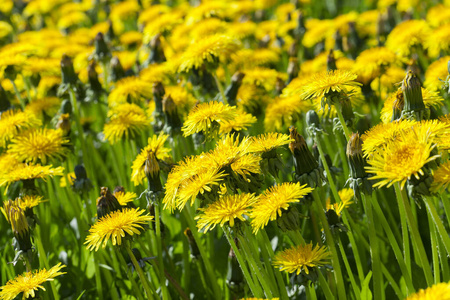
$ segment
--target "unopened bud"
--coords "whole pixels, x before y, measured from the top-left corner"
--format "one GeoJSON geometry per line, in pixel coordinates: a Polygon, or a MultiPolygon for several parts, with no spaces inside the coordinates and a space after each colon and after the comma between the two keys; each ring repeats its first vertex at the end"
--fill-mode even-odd
{"type": "Polygon", "coordinates": [[[198,246],[192,233],[190,229],[191,228],[186,228],[184,232],[184,234],[188,240],[191,253],[191,256],[196,259],[198,259],[200,256],[200,252],[198,246]]]}
{"type": "Polygon", "coordinates": [[[125,72],[120,62],[119,58],[115,56],[115,57],[112,58],[110,62],[111,73],[110,77],[110,81],[115,82],[125,77],[125,72]]]}
{"type": "Polygon", "coordinates": [[[95,50],[95,57],[97,61],[100,61],[105,62],[110,59],[111,55],[111,54],[107,45],[103,35],[100,31],[96,36],[94,40],[95,50]]]}
{"type": "Polygon", "coordinates": [[[232,76],[230,85],[229,85],[225,91],[225,97],[227,101],[227,103],[231,106],[235,106],[236,104],[236,99],[239,88],[245,75],[245,73],[241,72],[238,71],[232,76]]]}
{"type": "Polygon", "coordinates": [[[101,195],[97,200],[97,216],[99,219],[106,215],[110,213],[118,210],[122,210],[122,208],[120,204],[117,199],[113,196],[107,187],[102,187],[101,190],[101,195]]]}
{"type": "Polygon", "coordinates": [[[423,100],[420,80],[412,71],[408,71],[408,72],[405,78],[402,82],[402,90],[404,98],[404,106],[402,114],[402,118],[406,113],[414,113],[416,121],[420,121],[425,110],[425,106],[423,100]]]}
{"type": "Polygon", "coordinates": [[[62,84],[76,84],[78,78],[74,70],[73,63],[71,58],[65,54],[62,57],[60,65],[61,67],[62,80],[62,84]]]}
{"type": "Polygon", "coordinates": [[[333,50],[330,50],[330,51],[327,57],[327,69],[328,71],[333,70],[337,70],[336,61],[333,50]]]}
{"type": "Polygon", "coordinates": [[[158,192],[162,190],[162,187],[160,177],[160,168],[155,154],[153,151],[149,151],[147,157],[145,161],[144,170],[144,172],[148,180],[149,190],[153,192],[158,192]]]}

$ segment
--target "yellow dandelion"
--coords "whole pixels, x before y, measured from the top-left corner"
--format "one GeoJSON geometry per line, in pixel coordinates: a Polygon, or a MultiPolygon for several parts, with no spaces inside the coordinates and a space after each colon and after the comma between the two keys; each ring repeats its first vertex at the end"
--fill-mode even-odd
{"type": "Polygon", "coordinates": [[[181,72],[187,72],[192,69],[198,69],[205,63],[214,63],[220,60],[224,60],[230,57],[230,55],[238,50],[238,43],[232,38],[225,35],[215,35],[195,41],[187,48],[180,59],[181,63],[178,69],[181,72]]]}
{"type": "Polygon", "coordinates": [[[446,24],[439,27],[433,30],[426,39],[424,46],[428,51],[428,54],[432,57],[438,57],[442,52],[447,54],[450,47],[450,41],[449,43],[450,35],[450,24],[446,24]]]}
{"type": "Polygon", "coordinates": [[[333,21],[329,20],[309,19],[305,25],[307,29],[301,43],[306,47],[309,48],[314,46],[318,43],[324,40],[329,36],[332,36],[333,32],[333,21]]]}
{"type": "Polygon", "coordinates": [[[122,245],[122,239],[128,235],[133,236],[134,234],[139,235],[144,231],[144,226],[154,217],[144,213],[145,211],[137,208],[133,209],[126,209],[126,208],[121,211],[115,211],[103,217],[99,220],[89,229],[89,233],[84,244],[87,244],[87,248],[91,251],[97,251],[101,245],[104,249],[110,237],[113,245],[122,245]]]}
{"type": "Polygon", "coordinates": [[[222,134],[227,134],[240,131],[245,130],[253,124],[257,122],[257,119],[251,114],[246,113],[242,111],[238,111],[236,116],[233,119],[224,121],[220,123],[220,128],[219,133],[222,134]]]}
{"type": "Polygon", "coordinates": [[[57,58],[49,58],[31,57],[27,59],[27,64],[24,66],[23,71],[26,76],[30,76],[34,74],[38,73],[42,76],[60,76],[61,70],[60,64],[61,60],[57,58]]]}
{"type": "Polygon", "coordinates": [[[23,210],[29,209],[35,207],[41,203],[45,202],[47,201],[42,199],[44,198],[43,196],[35,195],[25,195],[15,199],[17,202],[19,207],[23,210]]]}
{"type": "Polygon", "coordinates": [[[433,142],[429,132],[425,134],[420,135],[413,129],[409,130],[401,131],[395,139],[388,142],[380,151],[374,152],[369,158],[367,163],[371,166],[365,167],[368,173],[376,174],[369,179],[375,180],[380,179],[374,185],[374,187],[382,187],[386,185],[389,187],[396,182],[400,183],[402,189],[406,182],[413,176],[419,180],[419,175],[424,175],[422,168],[427,163],[436,159],[440,155],[431,155],[431,151],[437,146],[433,142]]]}
{"type": "Polygon", "coordinates": [[[227,174],[225,174],[223,170],[221,173],[218,169],[205,169],[204,172],[200,173],[185,181],[179,191],[177,197],[178,197],[176,205],[180,212],[184,207],[189,200],[192,207],[198,195],[207,192],[211,192],[214,185],[218,186],[227,174]]]}
{"type": "Polygon", "coordinates": [[[383,73],[385,68],[395,63],[397,59],[395,53],[391,50],[385,47],[376,47],[364,51],[360,53],[356,60],[353,70],[358,76],[358,81],[365,83],[368,83],[372,80],[379,76],[383,73]]]}
{"type": "Polygon", "coordinates": [[[174,27],[183,22],[182,15],[183,17],[183,13],[179,11],[179,12],[174,11],[169,13],[163,14],[157,16],[152,20],[148,20],[145,27],[143,31],[144,35],[144,43],[149,43],[154,36],[158,34],[166,35],[171,32],[174,27]]]}
{"type": "Polygon", "coordinates": [[[128,45],[128,46],[133,45],[140,46],[142,43],[143,35],[141,32],[135,31],[130,31],[122,34],[119,38],[121,44],[128,45]]]}
{"type": "Polygon", "coordinates": [[[220,122],[233,120],[237,115],[235,108],[221,102],[213,101],[212,102],[204,103],[199,104],[193,108],[187,117],[182,128],[183,134],[184,136],[188,136],[198,132],[203,131],[206,136],[212,135],[219,130],[219,126],[220,122]]]}
{"type": "Polygon", "coordinates": [[[145,162],[150,152],[154,153],[158,161],[159,160],[168,160],[170,157],[170,149],[165,147],[164,145],[169,135],[161,134],[159,135],[154,135],[148,139],[148,146],[144,147],[133,162],[132,166],[132,170],[131,179],[134,183],[134,185],[142,184],[144,177],[145,179],[145,174],[144,170],[145,162]]]}
{"type": "Polygon", "coordinates": [[[170,76],[173,72],[172,71],[172,67],[169,63],[165,62],[158,64],[152,64],[146,68],[142,70],[141,69],[140,75],[139,75],[142,80],[149,83],[161,82],[166,85],[170,83],[170,76]]]}
{"type": "Polygon", "coordinates": [[[58,111],[61,105],[61,99],[56,97],[46,97],[44,98],[36,99],[27,104],[25,108],[25,113],[31,113],[40,118],[41,118],[45,115],[50,116],[54,116],[58,111]]]}
{"type": "Polygon", "coordinates": [[[152,87],[148,83],[141,79],[137,77],[127,77],[117,82],[115,88],[111,92],[108,98],[108,102],[112,106],[125,103],[129,101],[134,102],[141,102],[146,99],[152,99],[152,87]]]}
{"type": "Polygon", "coordinates": [[[239,135],[233,134],[228,134],[216,143],[216,148],[205,155],[203,161],[206,166],[216,167],[220,169],[231,165],[236,162],[242,157],[247,154],[248,154],[249,138],[245,138],[239,143],[239,135]]]}
{"type": "Polygon", "coordinates": [[[10,200],[3,202],[3,207],[0,208],[1,211],[4,215],[6,219],[11,225],[12,231],[16,238],[24,243],[21,247],[22,250],[27,250],[31,248],[30,233],[30,229],[27,217],[25,214],[25,210],[20,207],[18,200],[14,201],[10,200]]]}
{"type": "Polygon", "coordinates": [[[256,68],[242,70],[245,75],[243,80],[243,84],[252,84],[258,86],[262,86],[267,91],[271,91],[275,89],[278,78],[286,82],[287,78],[287,73],[282,73],[270,68],[258,67],[254,67],[256,68]]]}
{"type": "Polygon", "coordinates": [[[445,162],[447,163],[442,164],[434,171],[433,176],[434,179],[430,189],[434,192],[438,192],[441,188],[446,189],[450,183],[450,161],[445,162]]]}
{"type": "Polygon", "coordinates": [[[242,84],[238,91],[237,98],[236,96],[237,104],[238,108],[248,112],[256,112],[260,108],[265,107],[271,98],[263,87],[252,84],[246,83],[247,84],[242,84]]]}
{"type": "Polygon", "coordinates": [[[256,233],[267,225],[269,221],[272,221],[282,214],[282,209],[287,210],[290,204],[299,202],[301,198],[314,190],[306,185],[300,185],[300,183],[283,183],[283,184],[269,188],[261,195],[251,211],[250,216],[252,219],[251,224],[253,228],[253,232],[256,233]]]}
{"type": "Polygon", "coordinates": [[[425,20],[408,20],[401,23],[394,28],[389,34],[386,41],[386,47],[390,49],[395,52],[398,56],[403,57],[409,57],[412,49],[417,46],[419,47],[424,44],[430,32],[430,28],[425,20]]]}
{"type": "Polygon", "coordinates": [[[330,254],[325,246],[321,246],[317,245],[313,248],[312,243],[302,246],[294,246],[290,248],[280,252],[276,254],[273,260],[273,266],[280,268],[281,271],[285,271],[289,273],[294,273],[294,272],[298,275],[303,271],[309,275],[310,269],[328,264],[329,264],[329,258],[330,254]]]}
{"type": "Polygon", "coordinates": [[[450,7],[447,6],[443,4],[438,4],[428,9],[426,17],[427,22],[433,27],[435,28],[445,24],[448,24],[450,21],[450,7]]]}
{"type": "Polygon", "coordinates": [[[65,157],[69,150],[67,146],[69,140],[63,137],[63,132],[60,130],[43,128],[39,129],[31,129],[24,132],[12,139],[7,152],[11,154],[19,161],[26,162],[39,162],[46,165],[47,160],[61,160],[65,157]]]}
{"type": "Polygon", "coordinates": [[[421,289],[417,292],[407,297],[406,300],[438,300],[436,299],[443,300],[450,300],[450,283],[438,283],[426,289],[421,289]]]}
{"type": "Polygon", "coordinates": [[[131,202],[132,203],[134,199],[136,199],[137,196],[136,193],[132,192],[128,192],[118,191],[119,192],[115,192],[114,195],[121,206],[127,206],[127,204],[131,202]]]}
{"type": "Polygon", "coordinates": [[[398,89],[398,83],[402,81],[405,77],[405,71],[403,68],[396,66],[389,66],[384,72],[381,76],[377,77],[372,81],[370,85],[373,91],[381,90],[381,98],[386,98],[386,93],[393,92],[398,89]]]}
{"type": "Polygon", "coordinates": [[[242,49],[236,52],[232,57],[233,62],[238,68],[240,67],[248,69],[252,67],[269,65],[277,63],[280,59],[280,53],[274,49],[261,48],[263,49],[254,49],[256,50],[248,49],[242,49]]]}
{"type": "Polygon", "coordinates": [[[205,233],[209,230],[214,229],[219,223],[222,228],[228,221],[229,226],[234,227],[236,219],[243,221],[247,219],[244,217],[249,215],[250,207],[255,203],[257,199],[254,194],[250,194],[242,193],[244,194],[230,195],[226,195],[220,198],[211,204],[206,208],[202,208],[198,209],[203,212],[194,218],[197,220],[197,227],[205,233]]]}
{"type": "Polygon", "coordinates": [[[106,141],[107,140],[112,144],[123,138],[134,138],[138,134],[140,130],[143,130],[150,126],[150,122],[148,117],[144,110],[138,106],[134,104],[130,103],[124,103],[113,107],[108,114],[110,121],[105,124],[103,132],[106,141]]]}
{"type": "Polygon", "coordinates": [[[9,23],[2,21],[0,21],[0,39],[1,39],[13,32],[13,28],[12,27],[9,23]]]}
{"type": "Polygon", "coordinates": [[[312,108],[311,104],[307,101],[303,101],[298,95],[291,95],[293,96],[281,97],[277,97],[272,100],[267,106],[266,111],[264,122],[265,129],[268,131],[282,130],[284,127],[288,127],[293,124],[294,124],[296,120],[300,119],[301,114],[308,111],[312,108]]]}
{"type": "Polygon", "coordinates": [[[445,56],[429,65],[425,73],[424,87],[432,91],[437,91],[443,88],[444,82],[443,82],[447,77],[449,75],[448,70],[448,61],[450,60],[450,56],[445,56]]]}
{"type": "Polygon", "coordinates": [[[311,77],[310,83],[305,85],[302,92],[301,97],[304,99],[309,99],[320,98],[325,97],[333,93],[339,93],[343,92],[346,93],[348,88],[357,87],[361,85],[361,84],[355,81],[357,75],[349,71],[343,70],[330,70],[332,71],[321,72],[316,74],[311,77]]]}
{"type": "Polygon", "coordinates": [[[342,212],[343,209],[348,207],[355,202],[353,202],[354,193],[353,189],[347,188],[344,189],[339,191],[338,192],[339,196],[342,202],[338,203],[331,204],[331,199],[329,198],[327,199],[326,204],[326,210],[334,210],[338,216],[340,216],[342,212]]]}
{"type": "Polygon", "coordinates": [[[43,98],[47,96],[50,90],[55,89],[61,84],[61,77],[55,76],[43,76],[40,80],[38,85],[37,88],[37,98],[43,98]]]}
{"type": "MultiPolygon", "coordinates": [[[[227,23],[228,34],[233,37],[241,40],[247,37],[254,35],[257,29],[257,24],[251,21],[246,21],[244,22],[239,22],[227,23]]],[[[242,4],[243,1],[238,2],[242,4]]]]}
{"type": "Polygon", "coordinates": [[[187,115],[189,112],[194,106],[197,100],[196,100],[194,96],[187,91],[185,87],[181,86],[166,86],[164,87],[165,91],[165,95],[167,96],[171,95],[170,96],[176,105],[177,109],[178,112],[183,115],[187,115]]]}
{"type": "Polygon", "coordinates": [[[47,281],[52,281],[56,277],[67,273],[63,272],[60,270],[66,266],[59,263],[48,270],[45,269],[27,272],[12,279],[7,282],[6,285],[1,287],[0,298],[6,300],[12,300],[16,298],[19,294],[23,293],[22,299],[26,299],[30,297],[35,298],[37,289],[41,289],[45,291],[45,288],[41,285],[47,281]]]}
{"type": "Polygon", "coordinates": [[[246,176],[251,176],[257,174],[261,174],[260,163],[262,159],[261,156],[249,153],[242,156],[234,162],[231,164],[231,168],[234,173],[240,175],[245,181],[250,182],[250,179],[246,176]]]}
{"type": "Polygon", "coordinates": [[[9,187],[9,185],[13,183],[21,180],[38,179],[44,179],[44,180],[48,177],[59,176],[63,176],[63,172],[64,168],[60,167],[52,168],[52,165],[42,166],[38,164],[18,164],[6,174],[0,174],[0,187],[4,186],[9,187]]]}
{"type": "Polygon", "coordinates": [[[0,146],[5,147],[8,142],[21,131],[28,128],[37,127],[41,125],[41,121],[33,114],[32,114],[18,110],[10,110],[3,112],[0,116],[0,146]]]}
{"type": "Polygon", "coordinates": [[[250,141],[250,145],[248,151],[251,152],[255,152],[260,153],[269,152],[284,145],[289,144],[292,140],[289,135],[285,134],[277,133],[266,133],[260,135],[256,137],[252,137],[250,141]]]}

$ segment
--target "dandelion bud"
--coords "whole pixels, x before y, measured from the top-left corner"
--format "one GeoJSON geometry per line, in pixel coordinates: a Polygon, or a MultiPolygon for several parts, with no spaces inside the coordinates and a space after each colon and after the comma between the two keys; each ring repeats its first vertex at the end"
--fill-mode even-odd
{"type": "Polygon", "coordinates": [[[73,85],[77,83],[78,78],[74,70],[73,63],[71,58],[65,54],[62,57],[60,65],[61,67],[62,80],[62,84],[69,84],[73,85]]]}
{"type": "Polygon", "coordinates": [[[0,113],[7,110],[11,107],[9,100],[5,91],[1,85],[0,83],[0,113]]]}
{"type": "Polygon", "coordinates": [[[164,87],[161,82],[155,82],[154,84],[153,82],[152,92],[155,103],[155,111],[159,113],[162,113],[163,111],[162,103],[164,95],[165,95],[165,91],[164,87]]]}
{"type": "Polygon", "coordinates": [[[108,214],[115,211],[122,210],[122,207],[115,196],[113,196],[107,187],[102,187],[101,190],[101,195],[97,200],[97,215],[98,219],[99,219],[108,214]]]}
{"type": "Polygon", "coordinates": [[[119,58],[115,56],[111,59],[110,64],[111,73],[110,77],[110,81],[115,82],[125,77],[125,72],[120,62],[119,58]]]}
{"type": "Polygon", "coordinates": [[[69,99],[66,99],[62,101],[60,111],[61,114],[67,114],[71,115],[72,111],[72,105],[69,99]]]}
{"type": "MultiPolygon", "coordinates": [[[[348,127],[352,127],[353,125],[354,114],[352,109],[352,105],[350,99],[347,97],[343,97],[340,102],[340,106],[341,112],[346,124],[348,127]]],[[[337,106],[336,109],[339,109],[337,106]]]]}
{"type": "Polygon", "coordinates": [[[88,79],[90,87],[90,89],[96,92],[100,92],[102,91],[102,87],[101,84],[98,79],[98,75],[96,70],[95,67],[96,66],[94,61],[91,61],[88,66],[88,79]]]}
{"type": "Polygon", "coordinates": [[[367,163],[363,156],[362,145],[363,143],[358,133],[353,133],[348,142],[346,152],[350,168],[350,173],[349,186],[353,189],[355,197],[359,200],[361,198],[360,193],[368,195],[372,195],[372,184],[369,180],[368,181],[369,177],[365,170],[367,163]]]}
{"type": "Polygon", "coordinates": [[[295,127],[290,127],[290,138],[295,140],[289,144],[289,148],[293,155],[294,160],[295,172],[295,179],[296,181],[314,188],[318,186],[322,186],[323,178],[324,180],[323,173],[320,169],[318,163],[310,151],[307,145],[305,140],[297,131],[295,127]]]}
{"type": "Polygon", "coordinates": [[[96,36],[94,40],[95,51],[94,54],[96,60],[98,61],[105,62],[110,59],[111,55],[111,54],[107,45],[103,35],[100,31],[96,36]]]}
{"type": "MultiPolygon", "coordinates": [[[[297,25],[295,29],[294,30],[294,37],[295,39],[300,41],[303,37],[304,33],[306,32],[305,19],[304,15],[302,11],[300,11],[298,12],[297,21],[297,25]]],[[[298,2],[300,1],[296,1],[298,6],[298,2]]]]}
{"type": "Polygon", "coordinates": [[[146,160],[145,159],[144,172],[148,181],[148,189],[153,192],[157,192],[162,191],[162,187],[160,179],[160,168],[155,153],[152,151],[148,151],[148,154],[146,160]]]}
{"type": "MultiPolygon", "coordinates": [[[[236,256],[235,253],[231,247],[228,257],[228,264],[226,281],[229,288],[234,294],[240,294],[243,290],[245,283],[243,274],[236,256]]],[[[237,244],[237,239],[235,241],[237,244]]]]}
{"type": "Polygon", "coordinates": [[[280,78],[278,77],[277,76],[276,81],[275,87],[277,95],[281,95],[281,94],[283,90],[286,86],[285,82],[280,78]]]}
{"type": "Polygon", "coordinates": [[[330,50],[330,51],[327,57],[327,70],[337,70],[336,61],[333,50],[330,50]]]}
{"type": "Polygon", "coordinates": [[[189,245],[191,253],[191,257],[195,259],[201,258],[200,257],[200,252],[198,246],[190,229],[191,228],[186,228],[184,232],[184,234],[188,240],[189,245]]]}
{"type": "Polygon", "coordinates": [[[227,103],[231,106],[236,106],[236,99],[239,88],[245,75],[244,73],[238,71],[231,77],[231,81],[230,85],[226,88],[225,93],[225,97],[227,101],[227,103]]]}
{"type": "Polygon", "coordinates": [[[283,211],[282,215],[280,216],[276,219],[278,227],[284,232],[288,231],[292,231],[299,230],[300,226],[300,214],[297,209],[293,206],[289,206],[288,210],[283,211]]]}
{"type": "MultiPolygon", "coordinates": [[[[334,49],[343,52],[344,50],[344,45],[343,38],[339,31],[336,31],[333,36],[333,38],[335,41],[334,49]]],[[[345,48],[347,48],[347,45],[345,45],[345,48]]]]}
{"type": "Polygon", "coordinates": [[[146,65],[165,62],[167,60],[166,59],[163,48],[162,49],[161,38],[160,40],[161,35],[157,33],[157,35],[153,37],[149,44],[150,52],[149,56],[145,64],[146,65]]]}
{"type": "Polygon", "coordinates": [[[287,83],[289,84],[293,79],[297,77],[300,70],[298,60],[296,57],[290,57],[289,60],[289,62],[287,70],[288,75],[288,79],[287,83]]]}
{"type": "Polygon", "coordinates": [[[360,45],[360,40],[357,33],[356,27],[356,23],[354,22],[349,22],[348,25],[348,31],[349,29],[347,40],[347,50],[349,51],[353,58],[356,58],[359,45],[360,45]]]}
{"type": "Polygon", "coordinates": [[[108,26],[108,31],[106,33],[106,37],[105,35],[106,40],[110,42],[114,40],[116,37],[114,30],[113,25],[111,20],[108,20],[109,28],[108,26]]]}
{"type": "Polygon", "coordinates": [[[11,225],[14,236],[16,241],[15,246],[15,251],[21,251],[26,252],[32,249],[32,246],[30,236],[30,228],[26,217],[23,210],[13,201],[10,200],[3,203],[3,212],[7,220],[11,225]]]}
{"type": "Polygon", "coordinates": [[[259,48],[267,48],[271,40],[271,38],[269,34],[267,34],[260,40],[259,44],[259,48]]]}
{"type": "Polygon", "coordinates": [[[64,136],[68,136],[70,134],[71,128],[70,115],[68,114],[61,114],[56,125],[56,129],[60,129],[62,131],[64,136]]]}
{"type": "Polygon", "coordinates": [[[323,131],[321,127],[319,116],[317,114],[314,110],[311,110],[306,113],[306,122],[307,126],[306,130],[310,136],[314,136],[318,133],[322,132],[323,131]]]}
{"type": "Polygon", "coordinates": [[[392,121],[399,120],[401,117],[404,106],[404,98],[402,90],[399,88],[397,91],[396,95],[396,99],[394,102],[392,109],[393,109],[392,120],[392,121]]]}
{"type": "Polygon", "coordinates": [[[91,181],[87,178],[87,174],[86,170],[83,165],[78,165],[74,167],[75,179],[73,183],[72,188],[75,192],[80,193],[80,194],[84,192],[86,193],[90,191],[93,187],[91,181]]]}
{"type": "Polygon", "coordinates": [[[423,100],[422,94],[421,85],[419,78],[410,70],[407,74],[405,78],[402,82],[402,90],[404,98],[404,107],[402,113],[402,118],[410,119],[414,119],[418,121],[422,121],[425,111],[425,106],[423,100]]]}
{"type": "Polygon", "coordinates": [[[169,134],[173,135],[181,132],[181,129],[182,123],[180,119],[177,111],[177,107],[170,95],[167,95],[163,101],[163,111],[165,115],[165,124],[164,131],[168,133],[169,134]]]}

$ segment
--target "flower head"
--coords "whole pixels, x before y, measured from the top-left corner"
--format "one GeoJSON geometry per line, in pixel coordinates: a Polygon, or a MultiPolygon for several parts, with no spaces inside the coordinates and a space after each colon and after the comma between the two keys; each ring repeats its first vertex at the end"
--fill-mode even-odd
{"type": "Polygon", "coordinates": [[[208,230],[212,230],[216,225],[220,224],[221,227],[228,222],[230,227],[233,227],[235,223],[235,218],[245,222],[245,216],[249,215],[250,207],[255,203],[257,199],[254,194],[250,194],[242,193],[244,194],[231,195],[227,195],[220,198],[204,209],[199,209],[202,213],[194,219],[198,220],[197,226],[200,230],[204,230],[205,234],[208,230]]]}
{"type": "Polygon", "coordinates": [[[243,111],[238,111],[233,119],[224,121],[220,123],[220,128],[219,133],[222,134],[227,134],[239,131],[245,130],[254,123],[258,122],[257,121],[256,117],[255,117],[251,114],[246,113],[243,111]]]}
{"type": "Polygon", "coordinates": [[[436,146],[429,131],[422,132],[413,128],[412,129],[399,132],[395,139],[390,141],[379,151],[374,152],[372,156],[369,156],[368,163],[370,166],[366,167],[367,173],[376,174],[369,179],[381,179],[373,185],[376,187],[381,187],[387,185],[389,188],[394,182],[399,182],[402,188],[408,179],[413,176],[419,180],[419,175],[424,175],[423,168],[425,164],[436,159],[440,155],[432,155],[431,152],[436,146]]]}
{"type": "Polygon", "coordinates": [[[169,135],[161,134],[159,135],[154,135],[148,139],[148,145],[142,149],[141,153],[137,156],[133,163],[132,168],[131,180],[133,181],[135,185],[141,184],[146,175],[144,171],[145,167],[145,162],[149,154],[149,152],[153,152],[155,155],[157,160],[168,160],[170,157],[169,152],[172,151],[164,146],[164,145],[169,135]]]}
{"type": "Polygon", "coordinates": [[[3,147],[16,135],[21,131],[28,128],[36,127],[41,125],[41,121],[33,114],[27,112],[23,112],[19,110],[8,110],[10,111],[3,112],[0,116],[0,146],[3,147]]]}
{"type": "Polygon", "coordinates": [[[250,141],[250,145],[247,152],[255,152],[260,153],[269,152],[284,145],[289,144],[292,140],[289,135],[285,134],[277,133],[265,133],[267,134],[262,134],[256,137],[252,137],[250,141]]]}
{"type": "Polygon", "coordinates": [[[16,298],[20,293],[23,293],[22,300],[30,297],[35,298],[35,293],[39,288],[45,291],[45,288],[41,285],[47,281],[51,281],[57,276],[62,275],[67,273],[59,271],[66,266],[59,263],[53,267],[48,270],[44,269],[33,272],[27,272],[22,275],[20,275],[13,279],[8,281],[5,286],[1,286],[0,298],[6,300],[12,300],[16,298]]]}
{"type": "Polygon", "coordinates": [[[310,99],[326,97],[331,93],[336,93],[347,92],[347,88],[356,87],[362,84],[355,81],[357,75],[349,71],[343,70],[332,70],[330,71],[322,72],[315,74],[311,77],[310,83],[305,85],[303,89],[303,93],[300,95],[304,99],[310,99]]]}
{"type": "Polygon", "coordinates": [[[104,249],[110,237],[113,245],[122,245],[122,238],[126,237],[127,234],[131,236],[135,235],[140,235],[143,230],[145,224],[153,219],[153,217],[146,214],[144,215],[145,211],[137,208],[135,209],[129,209],[125,208],[122,211],[118,210],[106,215],[96,222],[89,230],[89,236],[87,236],[85,243],[88,249],[97,251],[101,244],[104,249]]]}
{"type": "Polygon", "coordinates": [[[135,104],[129,103],[123,103],[112,108],[109,113],[110,121],[104,125],[104,130],[103,130],[106,140],[113,144],[123,138],[134,137],[139,131],[144,129],[150,126],[149,119],[144,110],[135,104]]]}
{"type": "Polygon", "coordinates": [[[442,188],[446,189],[450,183],[450,161],[447,162],[443,164],[442,164],[434,171],[433,176],[434,180],[431,186],[431,190],[436,192],[442,188]]]}
{"type": "Polygon", "coordinates": [[[213,35],[202,39],[194,41],[186,50],[183,54],[180,60],[182,62],[178,68],[179,72],[187,72],[192,69],[199,68],[206,63],[214,63],[227,58],[238,49],[238,45],[236,41],[230,37],[225,35],[213,35]]]}
{"type": "Polygon", "coordinates": [[[276,254],[272,264],[276,267],[279,267],[281,271],[285,271],[291,273],[295,272],[298,276],[303,270],[308,275],[311,267],[312,268],[328,264],[329,253],[325,246],[317,246],[313,248],[312,243],[302,246],[294,246],[290,248],[276,254]]]}
{"type": "Polygon", "coordinates": [[[270,188],[261,195],[251,211],[250,216],[252,219],[251,223],[253,228],[254,233],[268,224],[269,220],[273,221],[282,214],[282,209],[287,210],[290,204],[298,202],[307,194],[312,191],[312,188],[306,187],[306,185],[300,185],[300,183],[285,183],[270,188]]]}
{"type": "Polygon", "coordinates": [[[450,298],[450,283],[438,283],[426,289],[422,289],[406,298],[406,300],[433,300],[437,299],[444,300],[449,300],[450,298]]]}
{"type": "Polygon", "coordinates": [[[425,20],[408,20],[401,23],[394,28],[390,33],[386,41],[386,47],[390,49],[395,52],[398,56],[403,57],[408,57],[410,53],[413,48],[424,44],[426,39],[429,35],[430,28],[425,20]]]}
{"type": "Polygon", "coordinates": [[[126,103],[127,101],[136,102],[140,102],[144,99],[152,99],[152,86],[138,77],[127,77],[117,82],[114,88],[109,95],[108,100],[109,104],[112,106],[119,104],[126,103]]]}
{"type": "Polygon", "coordinates": [[[11,143],[8,148],[8,153],[11,153],[18,161],[29,162],[40,162],[44,164],[49,160],[53,160],[55,159],[62,160],[69,150],[66,146],[69,141],[68,139],[63,137],[62,131],[52,129],[42,128],[40,129],[31,129],[26,131],[12,139],[11,143]]]}
{"type": "Polygon", "coordinates": [[[222,103],[223,102],[212,101],[214,102],[203,103],[199,104],[192,109],[187,118],[182,129],[184,136],[188,136],[198,132],[203,131],[207,136],[213,133],[219,129],[219,124],[224,121],[230,121],[237,116],[236,108],[222,103]]]}
{"type": "Polygon", "coordinates": [[[23,180],[34,179],[45,179],[48,177],[59,176],[63,176],[63,172],[64,168],[60,167],[52,168],[52,165],[43,166],[38,164],[24,164],[26,163],[18,165],[13,169],[9,172],[5,174],[0,174],[0,187],[5,186],[9,187],[9,185],[17,181],[23,180]]]}

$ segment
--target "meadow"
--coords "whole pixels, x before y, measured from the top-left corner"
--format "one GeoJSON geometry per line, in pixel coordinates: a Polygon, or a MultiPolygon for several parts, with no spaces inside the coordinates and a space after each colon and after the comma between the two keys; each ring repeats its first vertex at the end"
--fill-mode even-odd
{"type": "Polygon", "coordinates": [[[263,0],[202,1],[96,0],[0,0],[0,300],[27,299],[229,299],[450,300],[450,196],[448,190],[450,182],[450,1],[388,0],[299,0],[285,1],[263,0]]]}

